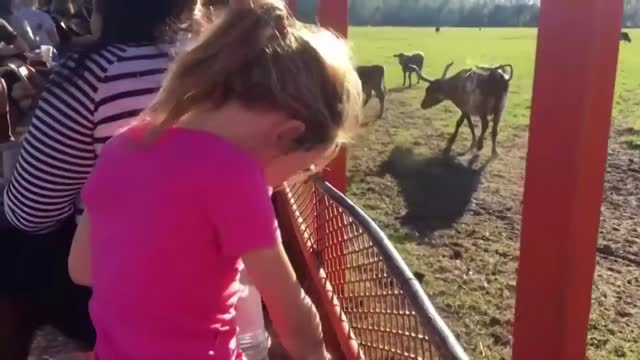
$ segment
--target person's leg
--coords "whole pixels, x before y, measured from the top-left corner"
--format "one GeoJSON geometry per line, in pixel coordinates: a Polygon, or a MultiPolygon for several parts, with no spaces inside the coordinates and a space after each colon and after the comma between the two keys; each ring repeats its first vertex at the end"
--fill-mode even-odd
{"type": "Polygon", "coordinates": [[[27,360],[29,355],[30,347],[35,333],[41,323],[37,311],[27,306],[8,299],[0,298],[0,359],[7,360],[27,360]]]}
{"type": "Polygon", "coordinates": [[[68,272],[68,258],[72,241],[76,226],[74,222],[65,228],[58,231],[54,240],[58,244],[51,252],[50,270],[52,274],[50,290],[47,295],[49,300],[45,306],[47,311],[47,322],[55,327],[65,335],[78,343],[85,350],[92,350],[95,343],[95,332],[89,314],[89,302],[91,295],[91,291],[88,287],[79,286],[72,282],[68,272]]]}
{"type": "Polygon", "coordinates": [[[67,287],[58,294],[64,297],[64,301],[60,301],[48,308],[50,316],[49,323],[63,334],[76,342],[80,346],[79,350],[88,351],[93,350],[96,338],[95,330],[91,321],[88,304],[91,296],[91,292],[89,288],[81,287],[74,284],[73,287],[67,287]]]}
{"type": "MultiPolygon", "coordinates": [[[[22,246],[27,246],[17,230],[9,226],[3,226],[0,230],[0,275],[0,359],[19,360],[27,360],[30,348],[35,332],[42,323],[41,315],[37,308],[30,306],[22,296],[18,296],[18,279],[23,260],[22,255],[30,250],[28,249],[23,250],[22,246]]],[[[4,211],[0,217],[4,219],[4,211]]]]}
{"type": "MultiPolygon", "coordinates": [[[[75,285],[68,276],[67,263],[70,246],[76,228],[74,219],[70,219],[53,232],[43,235],[28,234],[14,229],[2,232],[4,253],[0,260],[6,260],[4,264],[0,261],[0,299],[9,303],[26,306],[26,316],[37,316],[41,323],[53,325],[73,340],[82,343],[85,347],[92,348],[95,341],[95,333],[90,320],[88,310],[88,303],[91,290],[75,285]]],[[[7,326],[19,326],[15,324],[7,326]]]]}

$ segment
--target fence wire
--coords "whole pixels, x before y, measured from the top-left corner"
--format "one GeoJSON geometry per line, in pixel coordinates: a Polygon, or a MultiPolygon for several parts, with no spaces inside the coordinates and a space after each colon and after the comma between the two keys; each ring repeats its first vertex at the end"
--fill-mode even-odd
{"type": "Polygon", "coordinates": [[[350,332],[355,339],[359,358],[377,360],[421,359],[425,360],[448,359],[468,359],[462,348],[439,316],[420,285],[384,234],[366,214],[321,178],[314,182],[291,187],[286,190],[286,195],[291,208],[292,219],[304,244],[304,251],[309,251],[324,271],[337,299],[342,317],[348,321],[350,332]]]}

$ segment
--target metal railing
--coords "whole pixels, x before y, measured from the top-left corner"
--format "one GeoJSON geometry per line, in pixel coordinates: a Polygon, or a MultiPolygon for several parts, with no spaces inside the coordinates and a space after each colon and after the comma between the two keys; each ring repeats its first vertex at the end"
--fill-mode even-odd
{"type": "Polygon", "coordinates": [[[296,236],[307,258],[312,260],[318,267],[322,286],[326,294],[325,307],[335,309],[333,327],[343,327],[337,334],[341,339],[342,349],[348,348],[345,358],[382,360],[401,359],[468,359],[467,355],[439,315],[414,276],[380,228],[360,209],[343,195],[323,180],[319,179],[312,183],[294,186],[285,190],[289,211],[290,222],[294,224],[296,236]]]}

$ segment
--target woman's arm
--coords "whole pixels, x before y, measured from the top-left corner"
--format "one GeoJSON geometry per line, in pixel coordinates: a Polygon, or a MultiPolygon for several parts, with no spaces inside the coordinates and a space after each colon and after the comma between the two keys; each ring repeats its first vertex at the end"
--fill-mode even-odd
{"type": "Polygon", "coordinates": [[[71,278],[77,285],[92,286],[92,281],[91,259],[90,247],[89,216],[87,211],[85,211],[80,220],[74,236],[68,261],[68,270],[71,278]]]}
{"type": "Polygon", "coordinates": [[[102,74],[99,69],[91,64],[102,61],[91,55],[83,64],[87,65],[85,72],[83,65],[77,63],[78,58],[74,56],[67,59],[58,65],[51,76],[46,88],[39,100],[28,132],[23,142],[19,159],[12,177],[5,190],[4,199],[5,211],[9,220],[18,228],[31,233],[46,233],[73,214],[77,197],[96,161],[93,114],[96,93],[102,74]]]}
{"type": "Polygon", "coordinates": [[[243,260],[249,276],[261,295],[269,311],[270,316],[284,346],[290,353],[294,359],[317,359],[324,360],[330,358],[326,352],[323,339],[321,323],[315,307],[298,283],[293,269],[281,244],[274,249],[266,249],[253,252],[244,256],[243,260]]]}

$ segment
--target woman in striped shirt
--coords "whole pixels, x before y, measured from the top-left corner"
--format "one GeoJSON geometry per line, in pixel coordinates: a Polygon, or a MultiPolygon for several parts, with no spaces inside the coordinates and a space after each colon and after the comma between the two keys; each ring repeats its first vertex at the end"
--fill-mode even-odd
{"type": "Polygon", "coordinates": [[[0,360],[26,359],[33,331],[43,323],[51,323],[68,335],[92,347],[95,335],[89,319],[87,305],[91,290],[73,285],[67,274],[67,257],[75,226],[76,199],[96,160],[104,143],[136,117],[151,101],[159,87],[170,60],[170,51],[176,38],[169,28],[178,23],[192,10],[192,0],[94,0],[94,15],[92,21],[93,43],[87,50],[70,55],[56,67],[40,99],[13,175],[4,192],[4,213],[13,227],[0,231],[0,325],[0,360]]]}

